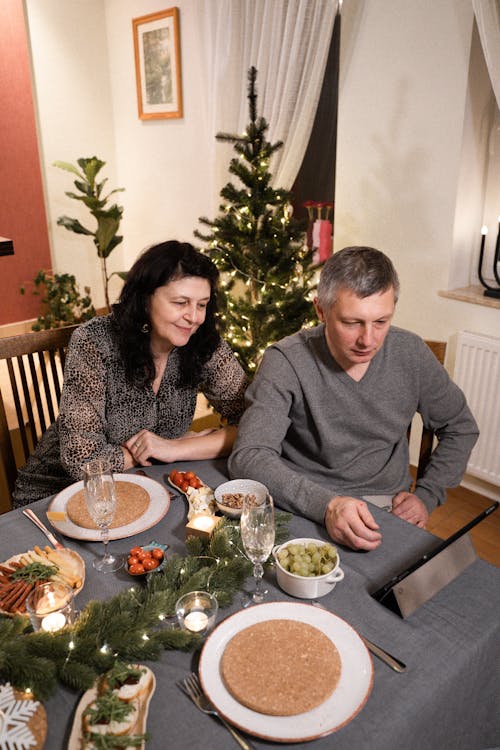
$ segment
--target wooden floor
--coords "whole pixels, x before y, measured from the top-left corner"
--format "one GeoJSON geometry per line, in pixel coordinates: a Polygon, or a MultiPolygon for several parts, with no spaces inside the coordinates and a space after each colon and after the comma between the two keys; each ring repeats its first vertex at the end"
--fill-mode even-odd
{"type": "MultiPolygon", "coordinates": [[[[461,487],[448,490],[446,503],[435,509],[430,516],[426,529],[440,538],[447,538],[493,502],[491,499],[461,487]]],[[[500,568],[500,507],[470,531],[477,556],[500,568]]]]}

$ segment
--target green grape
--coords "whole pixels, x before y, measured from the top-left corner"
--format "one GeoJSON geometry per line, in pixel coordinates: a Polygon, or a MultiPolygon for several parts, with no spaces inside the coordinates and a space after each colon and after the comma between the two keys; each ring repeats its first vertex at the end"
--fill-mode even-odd
{"type": "Polygon", "coordinates": [[[326,574],[332,571],[337,563],[337,550],[331,543],[317,544],[310,542],[306,544],[291,544],[278,552],[278,560],[281,566],[286,570],[302,577],[313,577],[326,574]]]}

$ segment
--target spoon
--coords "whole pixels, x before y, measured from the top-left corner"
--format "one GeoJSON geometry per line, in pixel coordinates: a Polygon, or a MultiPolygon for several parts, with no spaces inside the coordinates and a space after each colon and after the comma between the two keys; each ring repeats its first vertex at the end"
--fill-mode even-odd
{"type": "MultiPolygon", "coordinates": [[[[365,645],[370,651],[387,665],[395,671],[400,673],[406,671],[406,666],[403,662],[392,655],[360,634],[359,634],[365,645]]],[[[312,605],[325,610],[328,611],[326,607],[318,601],[310,601],[312,605]]]]}

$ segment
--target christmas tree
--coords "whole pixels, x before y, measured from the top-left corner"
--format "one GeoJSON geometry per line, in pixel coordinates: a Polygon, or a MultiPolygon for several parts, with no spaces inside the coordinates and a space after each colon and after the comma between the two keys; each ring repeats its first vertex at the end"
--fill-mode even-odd
{"type": "Polygon", "coordinates": [[[225,336],[247,372],[251,377],[268,345],[316,320],[314,309],[310,296],[317,267],[312,263],[312,252],[306,245],[303,225],[292,216],[291,192],[271,187],[270,158],[284,144],[280,141],[272,144],[266,139],[267,121],[257,115],[256,70],[253,66],[249,71],[248,97],[250,121],[243,135],[217,134],[216,139],[233,143],[238,156],[231,159],[229,170],[242,183],[238,188],[230,181],[221,191],[220,215],[212,221],[203,216],[199,221],[211,229],[205,233],[195,230],[195,236],[208,242],[203,251],[210,256],[221,272],[225,289],[220,304],[225,336]]]}

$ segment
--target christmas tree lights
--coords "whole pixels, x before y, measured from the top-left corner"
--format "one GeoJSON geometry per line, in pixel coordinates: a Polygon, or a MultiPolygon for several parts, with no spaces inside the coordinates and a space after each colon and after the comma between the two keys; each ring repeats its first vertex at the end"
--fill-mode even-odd
{"type": "Polygon", "coordinates": [[[212,221],[203,216],[199,222],[209,229],[205,232],[196,230],[194,235],[206,242],[203,252],[210,256],[221,272],[223,294],[220,301],[221,317],[225,336],[249,375],[254,373],[267,346],[304,326],[317,322],[311,298],[318,267],[313,264],[312,249],[308,248],[302,223],[293,218],[291,206],[291,193],[282,188],[272,189],[269,167],[272,155],[284,145],[281,141],[272,144],[266,139],[267,121],[257,116],[256,69],[251,67],[248,74],[249,124],[242,135],[218,134],[216,139],[232,143],[238,156],[231,159],[229,172],[240,180],[240,188],[229,181],[220,192],[223,202],[219,208],[220,214],[212,221]]]}

